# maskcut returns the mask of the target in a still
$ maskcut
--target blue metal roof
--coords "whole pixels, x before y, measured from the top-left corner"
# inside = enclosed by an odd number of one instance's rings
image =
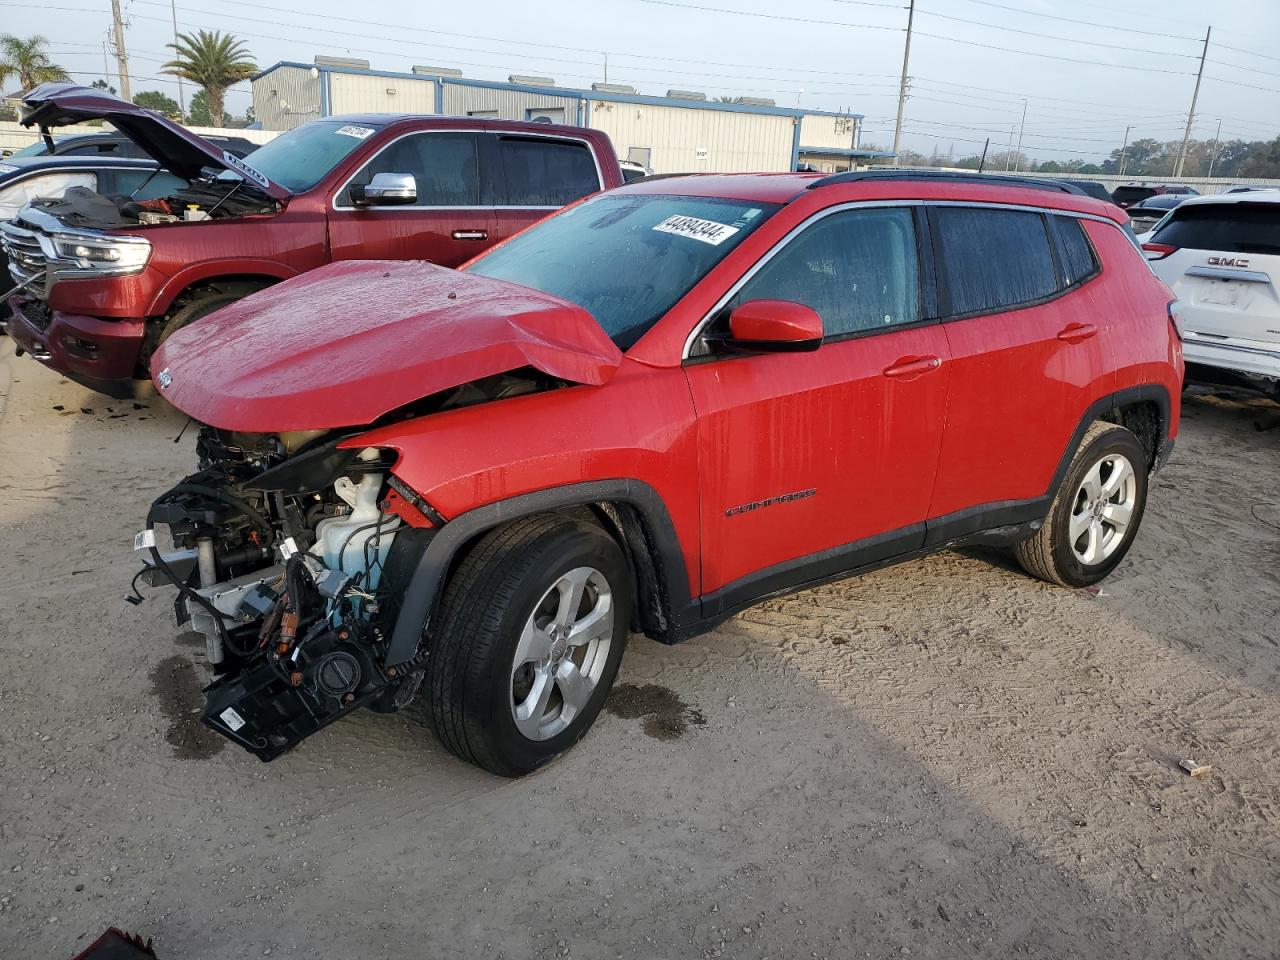
[[[892,158],[895,154],[891,151],[867,150],[859,149],[800,146],[799,151],[800,155],[809,154],[855,158]]]
[[[632,94],[607,93],[575,88],[531,86],[512,83],[368,69],[360,69],[282,61],[261,71],[250,78],[251,82],[259,80],[280,67],[291,67],[317,71],[321,74],[349,74],[419,80],[430,80],[441,84],[522,92],[575,99],[670,107],[798,118],[806,116],[824,116],[863,119],[863,114],[727,103],[715,101],[700,101]]]

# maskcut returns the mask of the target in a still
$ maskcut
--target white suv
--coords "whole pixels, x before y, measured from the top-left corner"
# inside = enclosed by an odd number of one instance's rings
[[[1178,297],[1188,379],[1243,381],[1280,399],[1280,242],[1280,189],[1193,197],[1180,204],[1140,238],[1154,272]]]

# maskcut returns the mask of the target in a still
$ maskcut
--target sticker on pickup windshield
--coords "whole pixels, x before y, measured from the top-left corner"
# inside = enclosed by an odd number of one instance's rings
[[[685,237],[713,245],[719,245],[739,231],[738,227],[688,216],[674,215],[652,228],[653,230]]]
[[[374,133],[375,129],[356,125],[344,125],[336,130],[337,134],[362,140],[367,138]]]
[[[224,151],[222,156],[224,165],[264,188],[268,188],[272,185],[267,178],[255,169],[231,153]]]

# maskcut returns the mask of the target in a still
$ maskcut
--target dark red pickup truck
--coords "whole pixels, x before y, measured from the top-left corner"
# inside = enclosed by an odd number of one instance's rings
[[[9,298],[8,330],[19,348],[82,384],[115,396],[128,396],[146,378],[149,355],[171,332],[258,289],[338,259],[414,259],[455,267],[569,202],[624,181],[609,138],[597,130],[540,123],[381,114],[322,118],[282,135],[243,160],[150,111],[96,90],[62,83],[38,86],[23,100],[22,123],[48,129],[93,119],[107,120],[190,186],[170,197],[143,203],[77,189],[58,199],[36,201],[0,229],[16,290]]]

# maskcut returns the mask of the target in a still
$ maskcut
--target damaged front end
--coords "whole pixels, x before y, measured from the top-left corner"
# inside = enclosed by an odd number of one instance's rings
[[[215,678],[205,690],[204,723],[268,762],[322,727],[363,705],[389,713],[410,702],[422,677],[420,656],[392,666],[387,663],[388,642],[408,579],[432,533],[431,519],[395,493],[389,471],[395,453],[374,448],[343,449],[340,437],[315,431],[292,434],[237,434],[204,427],[197,443],[200,469],[157,499],[134,545],[145,553],[141,578],[151,585],[171,584],[177,588],[176,618],[204,636]]]

